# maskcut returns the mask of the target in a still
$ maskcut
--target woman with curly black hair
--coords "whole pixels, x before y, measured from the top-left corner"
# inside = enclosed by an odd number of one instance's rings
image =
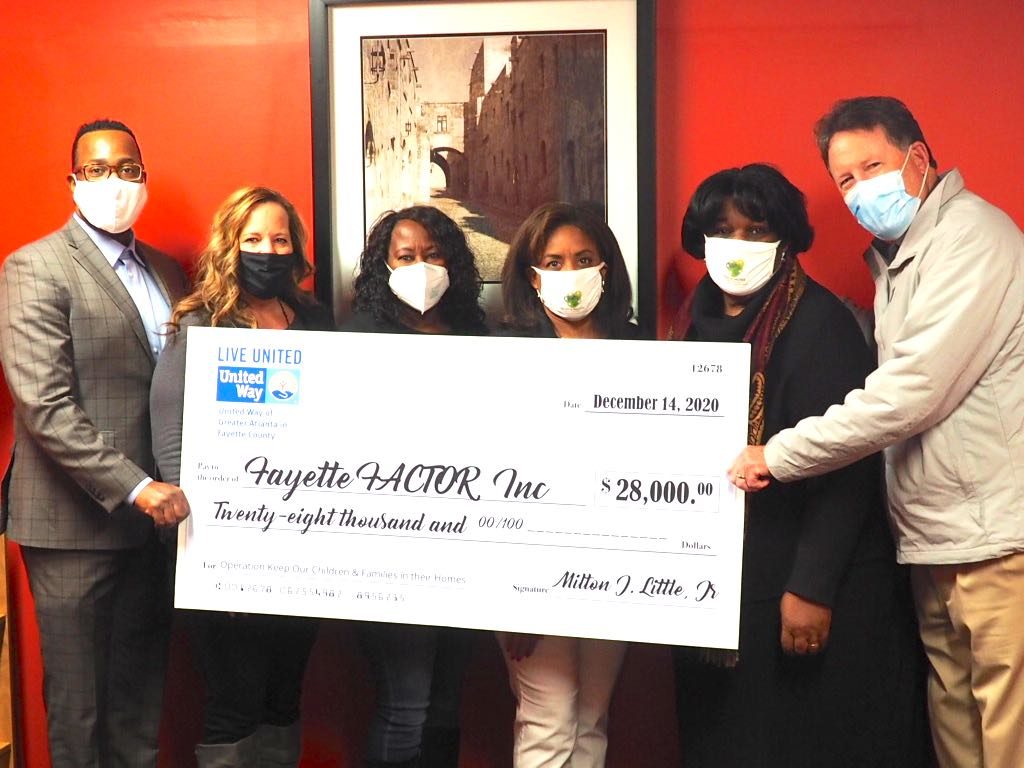
[[[479,335],[489,333],[478,301],[482,285],[473,255],[459,226],[441,211],[427,206],[415,206],[382,215],[370,230],[355,283],[354,314],[341,330],[364,332]],[[357,625],[356,633],[370,663],[376,687],[376,709],[370,725],[366,764],[370,768],[384,767],[457,768],[459,749],[459,708],[463,672],[475,633],[456,628],[364,622]]]
[[[355,281],[354,316],[343,330],[350,331],[444,333],[467,335],[482,335],[488,333],[479,299],[482,283],[472,252],[460,227],[440,210],[429,206],[415,206],[383,214],[372,227],[360,260],[359,271]]]

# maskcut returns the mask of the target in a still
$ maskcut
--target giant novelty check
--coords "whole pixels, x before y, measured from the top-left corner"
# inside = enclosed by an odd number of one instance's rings
[[[737,646],[743,515],[743,497],[727,481],[725,471],[746,440],[750,354],[747,345],[332,333],[189,328],[181,478],[193,511],[179,538],[176,593],[177,607],[445,625],[549,634],[731,648]]]

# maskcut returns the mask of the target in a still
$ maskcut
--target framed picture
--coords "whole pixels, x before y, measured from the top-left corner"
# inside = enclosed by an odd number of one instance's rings
[[[342,319],[348,314],[354,277],[367,232],[382,213],[418,204],[435,205],[453,218],[465,231],[485,283],[484,303],[491,318],[501,317],[499,274],[513,233],[536,205],[557,200],[586,204],[600,210],[620,243],[633,284],[635,308],[642,331],[652,332],[655,324],[654,179],[653,151],[654,0],[362,0],[310,0],[315,237],[318,296]]]

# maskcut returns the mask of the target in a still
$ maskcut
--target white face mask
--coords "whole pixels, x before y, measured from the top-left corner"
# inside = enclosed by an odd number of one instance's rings
[[[767,283],[775,272],[775,262],[781,240],[771,243],[705,236],[705,261],[709,276],[722,291],[734,296],[745,296],[755,293]]]
[[[447,268],[425,262],[418,262],[414,264],[393,269],[388,266],[390,272],[389,285],[393,293],[402,301],[422,314],[434,307],[440,300],[450,284]]]
[[[74,183],[73,198],[81,214],[93,227],[114,234],[125,232],[134,225],[142,211],[148,197],[146,183],[125,181],[113,174],[99,181],[80,181],[76,179]]]
[[[568,320],[575,320],[588,316],[596,306],[603,292],[603,263],[595,266],[574,270],[543,270],[536,267],[532,267],[541,280],[537,294],[544,306],[556,315]]]

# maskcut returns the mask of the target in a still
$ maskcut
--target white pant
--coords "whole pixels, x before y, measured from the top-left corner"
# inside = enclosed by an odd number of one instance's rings
[[[513,768],[604,768],[607,744],[607,712],[612,693],[627,647],[623,642],[553,636],[543,636],[529,658],[514,662],[504,652],[516,705]],[[498,633],[500,647],[505,648],[503,633]]]

